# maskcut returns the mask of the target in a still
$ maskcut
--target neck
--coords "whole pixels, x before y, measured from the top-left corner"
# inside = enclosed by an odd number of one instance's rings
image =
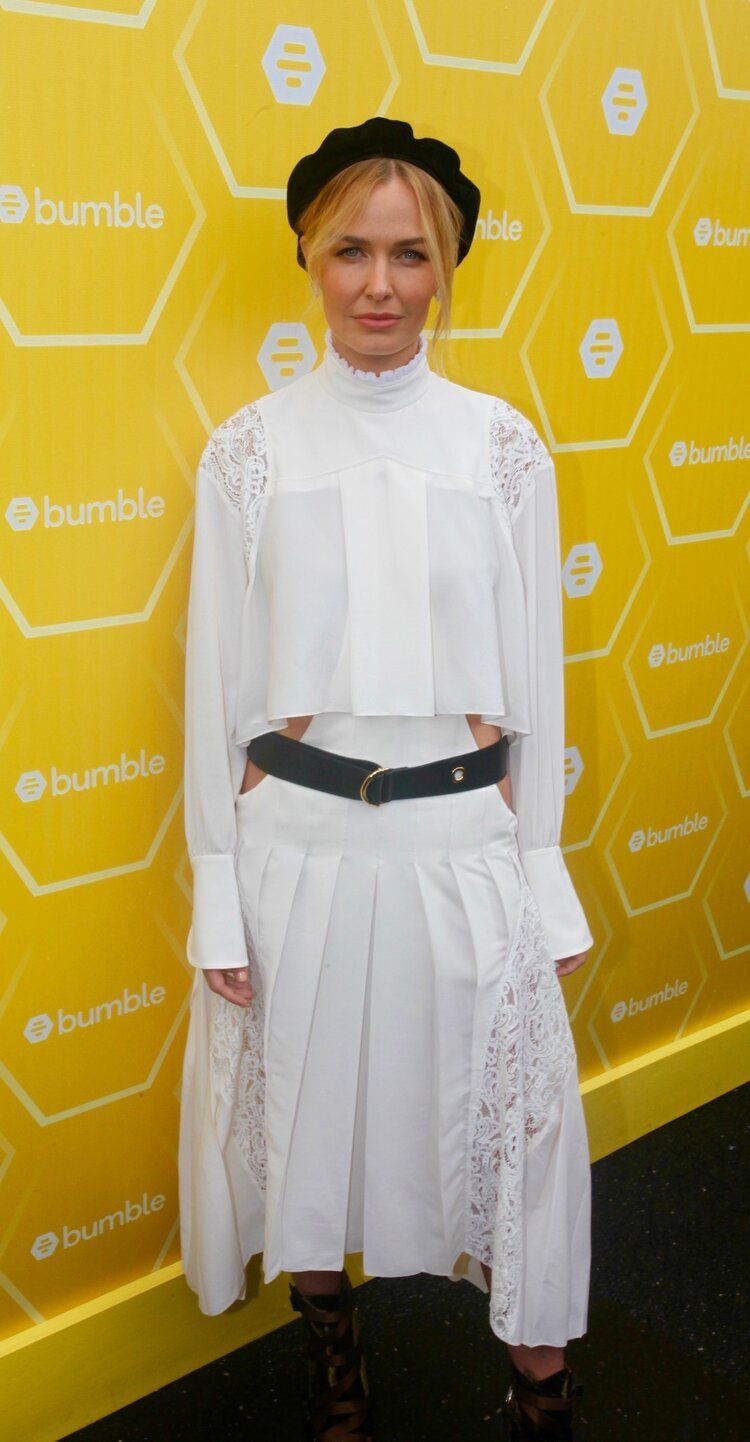
[[[317,368],[320,381],[331,394],[344,403],[360,409],[373,411],[396,410],[410,404],[420,396],[430,383],[433,375],[427,362],[425,334],[420,332],[418,348],[406,362],[379,371],[359,369],[339,354],[329,328],[325,336],[325,349],[321,365]]]
[[[407,364],[419,354],[423,339],[421,335],[411,344],[402,348],[391,356],[372,355],[357,352],[343,344],[329,329],[330,343],[340,357],[348,363],[353,369],[378,376],[397,369]]]

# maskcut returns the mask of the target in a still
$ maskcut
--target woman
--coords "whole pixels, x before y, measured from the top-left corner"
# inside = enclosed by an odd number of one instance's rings
[[[433,297],[440,299],[435,336],[448,329],[454,270],[469,251],[480,199],[453,149],[434,138],[415,139],[408,123],[378,117],[331,133],[289,176],[287,216],[328,325],[323,361],[312,371],[244,406],[215,429],[199,462],[187,643],[185,820],[195,885],[188,955],[196,969],[180,1105],[180,1199],[184,1273],[208,1315],[245,1296],[245,1263],[262,1250],[265,1282],[290,1271],[290,1302],[305,1320],[309,1347],[308,1438],[372,1437],[372,1406],[344,1252],[361,1250],[366,1273],[392,1276],[425,1272],[470,1280],[489,1296],[489,1325],[508,1348],[512,1372],[504,1409],[509,1437],[570,1437],[577,1383],[563,1356],[566,1339],[585,1332],[589,1278],[590,1168],[574,1046],[559,978],[581,965],[593,940],[559,848],[564,796],[563,673],[558,516],[553,462],[530,422],[504,400],[455,384],[429,365],[423,329]]]

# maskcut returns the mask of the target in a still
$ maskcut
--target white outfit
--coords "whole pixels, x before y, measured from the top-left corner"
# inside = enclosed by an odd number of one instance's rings
[[[553,461],[528,419],[501,399],[444,380],[428,367],[424,335],[412,362],[379,376],[353,369],[336,353],[329,334],[317,369],[243,408],[214,430],[199,463],[187,642],[185,820],[195,888],[187,954],[195,969],[181,1102],[179,1175],[183,1262],[202,1311],[214,1315],[245,1294],[245,1264],[262,1250],[265,1282],[283,1271],[339,1269],[346,1253],[362,1251],[366,1273],[464,1275],[486,1292],[480,1260],[492,1266],[491,1327],[505,1342],[558,1345],[585,1332],[590,1260],[590,1167],[574,1045],[554,960],[587,949],[594,942],[559,846],[564,800],[564,707],[558,511]],[[413,764],[477,748],[465,713],[478,713],[508,735],[513,811],[495,786],[373,807],[268,775],[240,796],[249,739],[312,713],[304,741],[381,765]],[[247,965],[256,994],[249,1009],[240,1008],[210,992],[200,969]]]

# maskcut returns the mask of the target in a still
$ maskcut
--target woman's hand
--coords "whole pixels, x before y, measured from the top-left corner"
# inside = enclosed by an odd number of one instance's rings
[[[587,959],[589,952],[585,951],[566,958],[560,959],[555,962],[556,971],[558,976],[566,975],[580,967]]]
[[[270,774],[258,767],[249,756],[245,764],[245,769],[240,789],[240,795],[245,795]],[[313,715],[305,716],[292,717],[286,726],[279,733],[296,740],[302,739],[313,719]]]
[[[515,811],[512,804],[511,787],[511,781],[510,776],[507,772],[496,784],[506,804],[511,811]]]
[[[259,784],[269,774],[260,768],[248,757],[245,765],[245,769],[240,790],[242,796]]]
[[[490,723],[483,723],[480,718],[482,713],[465,713],[467,722],[479,749],[495,743],[503,736],[502,728]],[[509,810],[514,810],[512,801],[510,773],[506,769],[506,773],[496,784]]]
[[[229,969],[214,969],[204,968],[204,973],[209,988],[221,996],[237,1005],[248,1006],[252,1000],[254,993],[253,989],[248,980],[248,967]]]
[[[208,987],[219,995],[237,1005],[247,1007],[253,999],[254,991],[248,979],[248,967],[229,969],[203,968]],[[239,794],[243,795],[261,783],[268,773],[261,769],[248,756]],[[300,739],[313,719],[312,715],[304,717],[294,717],[282,733],[289,735],[294,739]]]

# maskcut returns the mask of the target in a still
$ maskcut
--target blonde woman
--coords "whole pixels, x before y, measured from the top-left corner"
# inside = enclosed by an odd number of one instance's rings
[[[374,1438],[376,1422],[345,1253],[361,1251],[368,1275],[427,1273],[470,1281],[489,1295],[489,1325],[509,1351],[510,1379],[503,1410],[509,1438],[571,1438],[574,1399],[581,1389],[564,1357],[565,1341],[586,1331],[590,1254],[590,1166],[574,1046],[560,979],[583,963],[593,939],[560,850],[564,792],[564,699],[558,514],[553,461],[530,421],[505,400],[447,379],[435,353],[449,326],[454,273],[471,246],[480,200],[454,149],[400,121],[379,117],[333,132],[290,173],[286,206],[301,263],[327,321],[324,356],[312,371],[244,405],[214,430],[199,461],[187,643],[185,821],[195,886],[188,953],[195,970],[181,1100],[179,1171],[183,1266],[203,1312],[213,1316],[246,1295],[246,1262],[261,1252],[265,1283],[290,1272],[290,1303],[304,1318],[309,1345],[308,1439]],[[431,348],[424,329],[432,301],[438,302]]]

